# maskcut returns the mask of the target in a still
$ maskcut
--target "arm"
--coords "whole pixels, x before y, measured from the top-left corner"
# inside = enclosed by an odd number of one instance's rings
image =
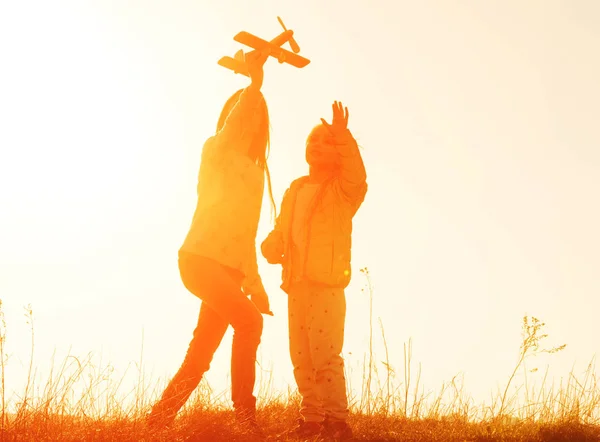
[[[336,148],[339,155],[341,168],[340,167],[339,186],[343,197],[354,206],[359,206],[363,201],[367,191],[366,170],[356,141],[349,130],[345,129],[344,131],[334,134]]]
[[[257,108],[263,98],[260,90],[262,86],[264,77],[263,66],[269,55],[256,50],[252,57],[248,58],[247,62],[251,83],[249,86],[243,89],[237,101],[229,113],[222,127],[215,136],[224,142],[223,144],[237,148],[247,153],[248,143],[252,141],[252,130],[256,125],[256,120],[258,116]]]
[[[270,309],[268,296],[265,289],[258,271],[256,255],[256,247],[253,247],[254,251],[253,256],[254,259],[250,259],[249,264],[246,269],[246,276],[242,284],[242,287],[245,294],[251,296],[249,297],[261,313],[273,316],[273,313]]]
[[[321,120],[324,126],[327,127],[334,139],[334,144],[339,155],[340,161],[340,172],[338,182],[341,195],[356,210],[362,203],[367,192],[366,172],[362,158],[356,141],[348,128],[348,109],[343,107],[341,103],[336,101],[332,106],[333,112],[332,125],[328,124],[323,118]]]
[[[261,244],[261,251],[263,256],[269,264],[283,264],[284,247],[282,222],[281,219],[285,201],[289,193],[289,188],[284,194],[280,213],[275,222],[274,228],[267,237]]]
[[[249,296],[261,313],[267,314],[271,314],[267,295],[261,278],[259,272],[257,259],[256,242],[256,236],[258,228],[258,221],[256,223],[250,233],[252,240],[248,244],[244,254],[245,258],[243,264],[243,271],[245,276],[242,282],[242,288],[245,294]],[[260,215],[260,211],[263,194],[262,190],[254,200],[254,205],[248,208],[248,213],[256,217],[257,221]]]
[[[242,264],[242,270],[245,276],[242,282],[242,290],[252,301],[261,313],[271,315],[273,314],[270,310],[268,297],[259,273],[257,257],[256,243],[256,239],[262,203],[264,188],[264,177],[262,177],[260,190],[246,200],[245,214],[255,221],[252,225],[252,227],[247,233],[251,241],[244,241],[244,258]]]
[[[266,291],[265,290],[262,281],[262,279],[259,274],[257,260],[256,247],[253,247],[253,251],[249,251],[249,255],[244,267],[244,272],[246,276],[243,281],[242,286],[244,290],[247,294],[252,294]]]

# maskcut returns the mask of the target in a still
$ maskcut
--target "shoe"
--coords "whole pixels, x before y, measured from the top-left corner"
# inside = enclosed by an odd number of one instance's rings
[[[239,424],[244,434],[250,437],[261,441],[265,439],[266,435],[260,427],[255,419],[249,419]]]
[[[339,442],[349,442],[354,440],[353,433],[351,427],[344,421],[336,421],[328,419],[324,422],[322,435],[327,438],[334,441]]]
[[[256,419],[255,412],[254,410],[236,410],[236,421],[243,433],[250,437],[262,440],[267,436],[260,427]]]
[[[154,432],[158,432],[170,429],[175,419],[175,414],[171,413],[167,413],[156,408],[155,408],[147,415],[145,420],[146,426],[149,430]]]
[[[302,419],[298,419],[296,427],[278,436],[281,438],[294,438],[303,440],[304,439],[309,439],[321,435],[323,428],[322,424],[318,422],[311,421],[307,422]]]

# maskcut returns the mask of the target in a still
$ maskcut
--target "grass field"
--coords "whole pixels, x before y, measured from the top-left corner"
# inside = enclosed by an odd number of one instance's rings
[[[462,442],[521,441],[600,441],[599,411],[600,389],[597,384],[594,365],[590,364],[586,373],[578,378],[572,373],[567,381],[557,386],[546,380],[537,388],[528,385],[525,369],[524,385],[519,388],[513,385],[527,358],[540,352],[553,353],[561,351],[565,346],[547,349],[543,348],[545,324],[536,318],[524,317],[522,325],[522,340],[513,372],[507,374],[506,382],[488,404],[475,406],[457,379],[451,380],[436,392],[424,393],[419,378],[420,373],[411,373],[411,341],[404,346],[404,373],[400,380],[390,374],[396,372],[385,359],[383,372],[375,367],[373,353],[366,355],[359,392],[350,396],[351,412],[350,422],[357,441],[458,441]],[[29,376],[21,394],[10,395],[5,391],[6,355],[6,327],[0,300],[0,441],[241,441],[249,439],[236,425],[226,392],[216,395],[204,381],[179,415],[173,428],[160,434],[151,434],[144,425],[145,415],[164,385],[164,381],[152,383],[141,374],[132,389],[123,389],[122,379],[112,379],[110,371],[94,364],[91,356],[84,359],[70,356],[53,368],[44,383],[36,385],[33,364],[29,364]],[[292,428],[298,416],[299,398],[294,391],[278,392],[263,383],[256,386],[259,403],[258,420],[266,434],[274,436]],[[34,344],[32,327],[32,362]]]

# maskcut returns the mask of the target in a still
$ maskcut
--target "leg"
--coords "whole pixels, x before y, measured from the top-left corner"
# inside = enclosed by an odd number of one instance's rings
[[[255,409],[256,398],[253,394],[255,379],[256,354],[261,338],[263,326],[263,318],[261,314],[252,302],[241,290],[242,275],[209,259],[194,256],[194,277],[186,278],[182,271],[182,278],[190,291],[203,299],[225,323],[231,324],[234,330],[232,349],[231,373],[232,381],[232,397],[234,408],[239,411],[253,413]]]
[[[229,324],[210,307],[207,303],[203,302],[201,306],[198,323],[191,341],[185,358],[180,368],[165,390],[160,400],[154,408],[153,413],[160,417],[166,423],[171,422],[197,386],[205,372],[209,369],[213,356],[221,342]]]
[[[311,355],[316,375],[316,386],[323,405],[323,411],[331,420],[344,422],[348,415],[348,406],[346,390],[346,382],[344,372],[344,362],[341,356],[343,346],[346,309],[346,301],[343,289],[327,288],[312,288],[309,293],[309,306],[308,310],[309,328],[309,338],[311,346]]]
[[[289,347],[291,359],[294,369],[294,376],[302,399],[300,413],[305,422],[321,422],[323,419],[321,407],[321,403],[319,399],[315,381],[315,373],[311,356],[309,341],[309,336],[307,319],[308,295],[306,285],[298,285],[291,290],[288,299]]]
[[[183,256],[179,263],[182,280],[187,289],[202,300],[202,305],[197,326],[185,359],[180,369],[163,394],[161,399],[154,407],[149,419],[149,425],[164,426],[170,423],[196,387],[207,370],[229,324],[235,328],[234,342],[234,353],[231,360],[236,362],[232,375],[234,407],[254,407],[255,399],[253,394],[256,352],[262,331],[262,317],[254,305],[240,290],[241,278],[237,273],[228,270],[214,261],[199,257]]]

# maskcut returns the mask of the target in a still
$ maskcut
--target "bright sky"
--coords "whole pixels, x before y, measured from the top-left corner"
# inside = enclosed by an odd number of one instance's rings
[[[232,36],[243,29],[269,39],[281,32],[275,16],[280,15],[312,63],[302,70],[268,61],[264,89],[271,113],[273,183],[277,204],[291,180],[307,172],[303,148],[306,135],[320,117],[330,118],[332,100],[341,100],[350,109],[350,127],[362,146],[371,189],[354,222],[354,280],[348,290],[346,354],[350,370],[358,370],[368,346],[368,298],[362,291],[366,281],[357,269],[369,267],[375,287],[374,317],[383,321],[392,364],[401,378],[403,343],[412,337],[414,362],[422,362],[424,388],[435,390],[458,373],[464,373],[468,392],[482,400],[510,375],[519,348],[521,318],[526,314],[538,316],[548,324],[549,345],[569,344],[566,350],[548,360],[559,377],[575,366],[579,373],[600,349],[597,313],[600,307],[600,136],[596,126],[600,118],[600,3],[596,1],[418,1],[328,1],[282,2],[273,0],[57,1],[2,2],[0,11],[0,293],[8,321],[9,385],[19,389],[28,360],[30,338],[21,308],[31,303],[35,318],[35,363],[42,373],[55,350],[58,362],[68,351],[81,356],[93,351],[121,371],[138,359],[144,334],[144,366],[156,376],[171,377],[181,363],[195,324],[200,302],[180,284],[176,255],[193,215],[199,155],[204,140],[212,134],[225,99],[248,81],[216,65],[219,58],[240,48]],[[266,319],[260,358],[281,387],[293,379],[287,351],[286,299],[280,288],[280,268],[259,263],[276,317]],[[231,331],[216,356],[207,378],[218,389],[227,387]],[[262,240],[271,228],[266,204],[257,240]],[[384,358],[377,323],[375,341],[378,362]]]

